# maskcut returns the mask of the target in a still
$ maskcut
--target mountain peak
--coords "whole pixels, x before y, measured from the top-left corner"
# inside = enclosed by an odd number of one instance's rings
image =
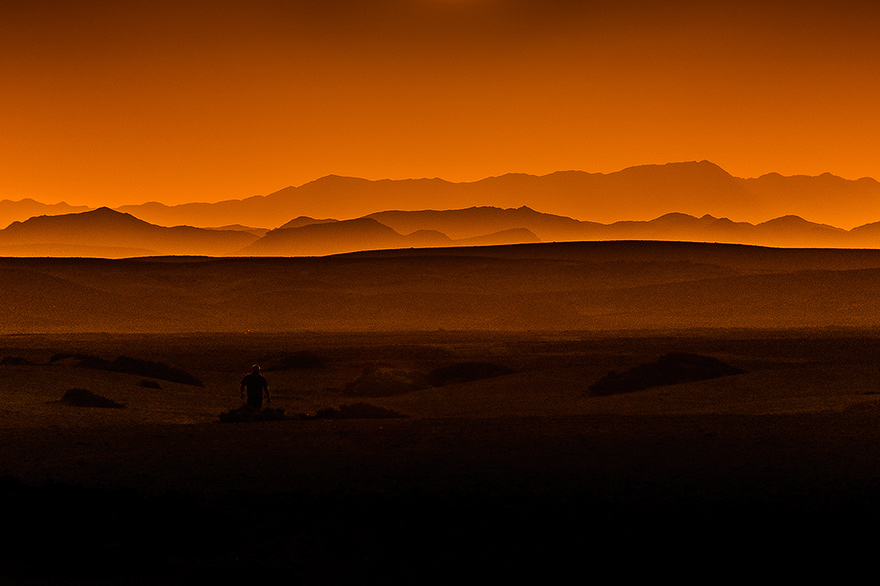
[[[74,217],[82,221],[87,221],[108,222],[135,225],[152,225],[126,212],[121,212],[110,208],[106,206],[80,213],[67,214],[55,217]]]
[[[782,216],[767,221],[758,225],[766,225],[770,224],[785,225],[804,225],[810,223],[806,220],[798,215],[789,214]]]
[[[79,214],[77,214],[83,216],[106,217],[135,217],[126,212],[121,212],[106,206],[102,206]]]
[[[34,216],[22,222],[14,222],[8,229],[17,229],[30,226],[56,226],[60,228],[64,228],[75,225],[110,224],[141,225],[151,225],[127,213],[117,211],[105,206],[103,206],[92,210],[54,215],[44,215]]]
[[[846,230],[825,224],[811,222],[797,215],[786,215],[758,224],[759,227],[770,227],[790,229],[818,228],[835,231],[846,232]]]
[[[651,164],[631,166],[620,171],[617,173],[623,173],[629,171],[640,171],[651,172],[656,171],[673,172],[690,171],[709,172],[726,176],[731,176],[728,172],[718,165],[708,160],[702,160],[700,161],[693,161],[671,162],[663,164]]]

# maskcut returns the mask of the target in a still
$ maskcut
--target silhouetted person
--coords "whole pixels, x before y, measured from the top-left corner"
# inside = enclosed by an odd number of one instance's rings
[[[241,382],[241,395],[243,399],[246,390],[247,392],[247,406],[258,410],[262,408],[262,400],[264,392],[268,406],[270,402],[267,380],[260,374],[260,368],[257,364],[252,367],[252,372],[244,377]]]

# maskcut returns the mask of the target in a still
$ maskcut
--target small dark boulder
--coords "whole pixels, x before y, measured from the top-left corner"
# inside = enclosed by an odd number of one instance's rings
[[[201,380],[189,373],[181,369],[169,366],[164,363],[134,358],[122,355],[113,360],[108,369],[117,372],[151,377],[157,379],[200,387],[204,386]]]
[[[429,382],[434,386],[441,386],[458,383],[474,381],[513,373],[513,370],[503,366],[487,362],[465,362],[445,366],[432,370],[428,375]]]
[[[199,387],[204,386],[201,380],[189,373],[181,369],[169,366],[161,362],[139,359],[126,356],[119,356],[111,361],[99,357],[83,354],[62,353],[53,355],[50,359],[50,363],[72,361],[79,367],[97,370],[103,370],[154,378],[171,382],[175,382]]]
[[[425,389],[431,386],[424,374],[408,370],[382,366],[366,368],[358,379],[345,385],[345,392],[350,395],[379,397],[399,395],[408,392]]]
[[[67,390],[60,401],[64,404],[79,407],[114,408],[118,409],[126,407],[124,405],[99,395],[97,395],[85,389],[77,388]]]
[[[643,390],[651,387],[669,385],[685,382],[704,380],[745,373],[745,371],[725,363],[715,358],[696,354],[684,353],[671,353],[660,357],[654,362],[638,365],[622,372],[611,371],[588,388],[590,395],[609,395]]]

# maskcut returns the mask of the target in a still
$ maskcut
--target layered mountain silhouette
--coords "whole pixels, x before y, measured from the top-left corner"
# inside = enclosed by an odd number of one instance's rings
[[[870,178],[847,180],[827,173],[819,176],[783,176],[772,172],[757,178],[736,178],[709,161],[637,166],[606,174],[566,170],[542,176],[514,173],[472,182],[453,183],[441,179],[371,180],[330,175],[297,187],[288,187],[275,193],[215,203],[192,203],[170,206],[154,202],[117,208],[149,222],[162,225],[220,226],[234,224],[273,228],[301,215],[316,218],[358,218],[382,210],[463,209],[474,205],[515,209],[525,206],[547,213],[603,223],[630,220],[648,221],[672,211],[700,217],[709,214],[757,224],[781,216],[792,215],[847,229],[880,220],[880,183]]]
[[[15,222],[0,232],[0,256],[60,256],[117,257],[155,255],[226,255],[237,251],[258,239],[257,235],[246,231],[205,229],[188,226],[163,227],[151,224],[124,213],[104,207],[91,211],[53,216],[37,216],[22,222]]]
[[[320,256],[370,250],[416,248],[440,248],[550,242],[620,240],[716,242],[781,247],[810,248],[880,248],[880,223],[869,224],[849,230],[809,222],[797,216],[786,216],[758,224],[732,221],[707,215],[699,218],[681,213],[669,213],[649,221],[625,221],[608,224],[581,221],[536,211],[523,206],[515,209],[476,207],[456,210],[396,211],[379,212],[351,220],[317,219],[300,216],[273,230],[261,230],[239,225],[207,229],[188,226],[163,227],[151,224],[128,214],[104,208],[81,213],[35,217],[0,230],[0,256],[73,256],[113,258],[166,255],[240,256]]]
[[[530,230],[520,227],[501,230],[495,233],[454,240],[442,232],[431,229],[416,229],[404,235],[373,218],[365,217],[342,221],[317,221],[307,224],[307,219],[301,218],[278,229],[270,231],[263,237],[239,252],[243,255],[266,256],[318,256],[365,250],[508,244],[540,241]]]
[[[4,227],[15,221],[23,221],[32,217],[42,215],[56,215],[89,211],[89,206],[73,206],[63,202],[55,204],[47,204],[41,203],[29,198],[16,201],[8,200],[8,199],[0,201],[0,227]]]

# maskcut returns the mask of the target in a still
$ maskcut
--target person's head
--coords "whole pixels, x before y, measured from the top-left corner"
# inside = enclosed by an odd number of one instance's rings
[[[256,364],[255,363],[252,367],[252,373],[254,373],[256,374],[260,372],[260,366]]]

